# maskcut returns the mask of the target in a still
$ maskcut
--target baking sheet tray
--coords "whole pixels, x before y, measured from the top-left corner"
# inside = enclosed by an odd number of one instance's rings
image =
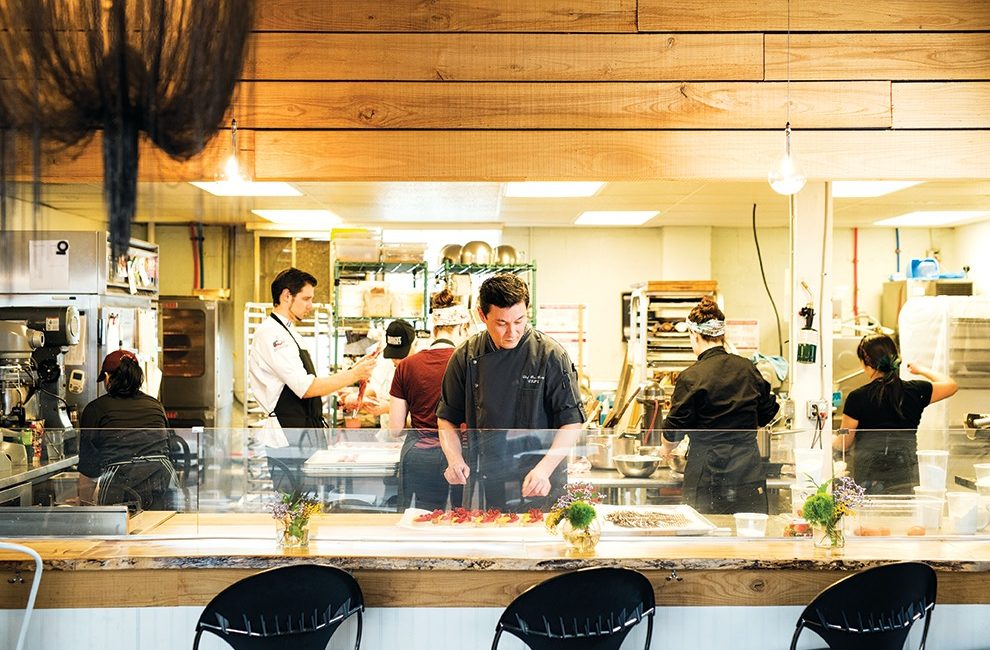
[[[485,541],[497,539],[530,540],[552,541],[560,537],[549,534],[543,522],[528,524],[508,524],[503,526],[487,525],[480,526],[466,525],[450,525],[414,522],[415,518],[430,511],[417,508],[407,508],[396,525],[400,528],[416,532],[416,536],[426,539],[476,540]]]
[[[603,537],[608,536],[677,536],[706,535],[717,528],[713,523],[687,504],[674,505],[638,506],[604,505],[596,506],[601,525]],[[637,513],[656,513],[665,515],[680,521],[676,523],[668,524],[647,528],[634,528],[620,526],[608,520],[607,515],[621,511],[631,511]]]
[[[394,476],[397,471],[400,449],[392,447],[372,447],[342,446],[317,451],[303,463],[302,474],[315,476],[338,475],[385,476]]]

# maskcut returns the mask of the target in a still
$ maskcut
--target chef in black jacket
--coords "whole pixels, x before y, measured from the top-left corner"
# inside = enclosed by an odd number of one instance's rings
[[[448,464],[444,474],[451,485],[464,485],[474,471],[484,490],[486,507],[505,508],[505,482],[519,482],[522,498],[555,497],[566,481],[564,459],[575,442],[584,419],[575,368],[565,350],[549,336],[529,327],[529,291],[524,281],[511,273],[489,277],[480,287],[478,312],[486,328],[456,349],[446,367],[437,412],[440,442]],[[515,475],[516,466],[508,446],[507,429],[557,430],[550,448],[531,469],[525,467]],[[468,427],[468,460],[463,457],[459,431],[462,422]]]
[[[725,350],[725,316],[713,299],[706,297],[690,311],[687,325],[693,350],[699,360],[680,374],[675,385],[670,411],[664,422],[663,454],[669,454],[686,433],[691,436],[684,479],[684,500],[702,513],[721,514],[768,511],[765,474],[757,444],[756,429],[769,423],[779,408],[767,382],[750,361]]]

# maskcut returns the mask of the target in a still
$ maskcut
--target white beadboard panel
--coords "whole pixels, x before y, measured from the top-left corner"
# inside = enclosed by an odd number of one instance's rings
[[[176,607],[172,608],[38,610],[33,614],[27,645],[28,650],[175,650],[192,648],[193,632],[201,607]],[[760,650],[788,646],[801,607],[666,607],[658,609],[652,648],[668,650],[706,650],[711,649]],[[482,650],[489,648],[501,608],[374,608],[366,613],[362,649],[399,648],[406,650]],[[927,647],[949,650],[983,650],[990,635],[990,605],[949,605],[936,607]],[[20,610],[0,610],[0,648],[13,648],[22,614]],[[349,650],[353,647],[354,621],[336,634],[328,650]],[[638,650],[644,643],[645,625],[640,625],[628,636],[622,650]],[[229,648],[216,637],[207,634],[200,646],[203,650],[224,650]],[[524,646],[512,636],[503,636],[500,650],[524,650]],[[815,634],[803,633],[800,649],[815,647]],[[917,624],[906,647],[916,647],[921,626]]]

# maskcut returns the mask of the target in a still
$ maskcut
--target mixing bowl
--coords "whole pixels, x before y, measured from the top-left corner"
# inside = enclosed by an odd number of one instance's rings
[[[659,467],[662,460],[659,456],[635,455],[615,455],[612,460],[619,472],[628,477],[639,478],[644,478],[653,474]]]
[[[487,264],[491,263],[492,247],[484,241],[470,241],[461,248],[460,262],[466,264]]]
[[[440,264],[447,262],[456,264],[460,262],[462,246],[458,244],[450,244],[442,247],[440,254]]]
[[[498,264],[510,265],[517,263],[517,254],[513,246],[502,244],[494,248],[492,255],[492,262]]]

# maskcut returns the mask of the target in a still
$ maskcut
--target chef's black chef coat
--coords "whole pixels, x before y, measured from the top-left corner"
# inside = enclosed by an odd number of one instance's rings
[[[465,422],[469,430],[467,463],[483,472],[481,479],[510,470],[515,466],[506,438],[506,430],[521,429],[546,430],[583,422],[584,416],[581,404],[576,371],[565,350],[549,336],[529,328],[514,348],[497,349],[486,331],[475,335],[455,350],[447,366],[437,409],[438,417],[457,425]],[[497,505],[500,500],[493,481],[485,483],[489,505]]]
[[[770,390],[770,386],[751,362],[720,347],[713,347],[701,353],[697,362],[682,372],[676,382],[669,414],[664,422],[664,438],[677,442],[689,433],[691,441],[684,478],[684,498],[701,512],[724,513],[748,511],[766,512],[765,474],[755,435],[756,429],[770,422],[779,407]]]

